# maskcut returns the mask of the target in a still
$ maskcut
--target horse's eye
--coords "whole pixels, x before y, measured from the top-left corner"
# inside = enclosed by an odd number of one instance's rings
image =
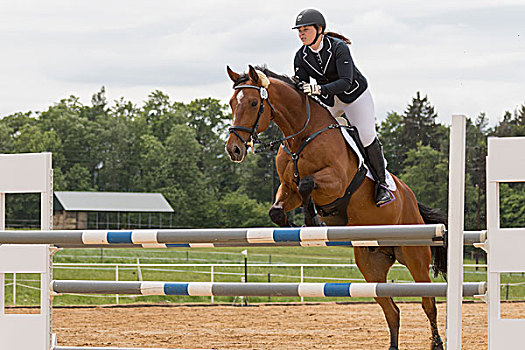
[[[251,105],[252,107],[256,107],[258,103],[255,99],[254,101],[252,101]]]

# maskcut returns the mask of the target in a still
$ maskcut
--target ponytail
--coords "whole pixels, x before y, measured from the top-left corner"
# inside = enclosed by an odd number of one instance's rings
[[[335,32],[326,32],[324,34],[341,40],[347,44],[348,45],[352,44],[351,43],[350,39],[349,39],[343,35]]]

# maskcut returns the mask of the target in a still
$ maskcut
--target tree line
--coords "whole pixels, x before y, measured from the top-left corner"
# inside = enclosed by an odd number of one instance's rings
[[[197,99],[188,103],[173,101],[162,91],[153,91],[141,106],[122,98],[109,104],[103,88],[92,96],[91,105],[83,105],[75,95],[63,99],[41,112],[14,113],[0,118],[0,153],[53,152],[54,190],[60,191],[161,192],[175,209],[172,225],[176,227],[240,227],[272,225],[267,214],[279,182],[275,169],[274,152],[249,155],[242,164],[231,163],[224,149],[231,118],[230,107],[213,98]],[[449,127],[438,122],[437,113],[427,97],[418,92],[404,112],[389,112],[378,128],[390,171],[397,175],[413,189],[419,201],[447,212]],[[525,136],[525,104],[513,111],[504,113],[502,121],[490,128],[484,112],[467,121],[466,229],[475,230],[485,228],[485,159],[487,152],[487,136]],[[525,187],[520,184],[506,184],[501,186],[502,224],[506,227],[525,226]],[[7,208],[8,222],[22,222],[30,217],[39,218],[38,199],[7,195]],[[280,138],[280,131],[273,125],[261,137],[264,141]]]

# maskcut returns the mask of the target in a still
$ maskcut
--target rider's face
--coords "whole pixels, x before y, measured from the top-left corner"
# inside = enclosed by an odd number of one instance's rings
[[[304,45],[308,45],[312,43],[317,33],[315,26],[311,25],[309,26],[303,26],[298,28],[298,34],[300,39]]]

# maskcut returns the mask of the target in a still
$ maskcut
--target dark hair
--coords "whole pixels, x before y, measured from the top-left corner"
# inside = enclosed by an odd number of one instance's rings
[[[343,41],[347,44],[350,45],[351,43],[350,39],[349,39],[343,35],[335,32],[333,32],[329,31],[331,32],[327,32],[324,34],[338,39],[339,39]]]

